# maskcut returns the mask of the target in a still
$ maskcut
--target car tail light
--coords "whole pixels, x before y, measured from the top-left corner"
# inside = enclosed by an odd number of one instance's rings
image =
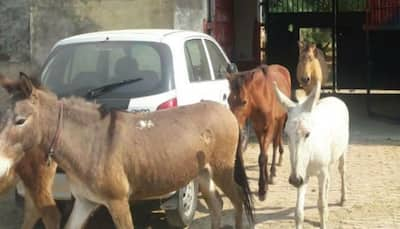
[[[167,109],[172,108],[177,106],[177,98],[174,98],[169,100],[165,102],[164,102],[157,107],[157,110]]]

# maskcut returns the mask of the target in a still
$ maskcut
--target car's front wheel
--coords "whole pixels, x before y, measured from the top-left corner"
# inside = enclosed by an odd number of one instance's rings
[[[198,195],[198,183],[195,181],[191,181],[189,184],[182,188],[177,191],[172,198],[176,203],[176,209],[170,209],[166,210],[167,221],[170,226],[179,228],[183,228],[187,226],[192,222],[195,212],[197,208]]]

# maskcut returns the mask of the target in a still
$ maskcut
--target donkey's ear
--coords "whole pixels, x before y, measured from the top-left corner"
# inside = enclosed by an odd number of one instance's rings
[[[321,89],[321,82],[318,81],[316,85],[306,99],[302,104],[302,109],[305,111],[311,112],[318,101],[320,97]]]
[[[305,42],[301,41],[296,42],[298,43],[298,47],[300,51],[301,50],[304,48],[304,43]]]
[[[34,86],[31,78],[26,74],[22,72],[20,72],[20,88],[22,92],[25,96],[30,97],[34,89]]]
[[[288,98],[285,94],[281,92],[275,80],[274,83],[273,81],[275,95],[277,96],[278,100],[283,107],[288,111],[293,108],[296,107],[296,104]]]
[[[252,71],[247,74],[244,74],[243,76],[246,83],[250,82],[254,79],[254,75],[259,71]]]
[[[225,72],[225,77],[229,82],[233,80],[234,80],[235,77],[234,74],[227,72]]]

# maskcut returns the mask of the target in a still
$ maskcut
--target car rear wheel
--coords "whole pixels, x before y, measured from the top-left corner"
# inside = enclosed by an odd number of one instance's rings
[[[191,181],[190,183],[176,192],[172,198],[176,201],[177,209],[170,209],[166,210],[167,221],[170,226],[178,228],[183,228],[187,226],[192,222],[197,207],[198,195],[197,197],[198,191],[198,183],[195,181]]]

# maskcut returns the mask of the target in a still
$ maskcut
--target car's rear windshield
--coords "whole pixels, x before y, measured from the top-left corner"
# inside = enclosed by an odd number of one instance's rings
[[[104,94],[103,97],[114,98],[139,97],[162,93],[174,88],[172,62],[172,58],[170,48],[165,44],[153,42],[133,41],[107,41],[105,42],[96,42],[64,45],[55,49],[48,59],[42,71],[41,78],[42,83],[57,94],[61,96],[67,96],[72,95],[85,96],[88,90],[110,84],[137,78],[141,78],[141,80],[118,87]]]

